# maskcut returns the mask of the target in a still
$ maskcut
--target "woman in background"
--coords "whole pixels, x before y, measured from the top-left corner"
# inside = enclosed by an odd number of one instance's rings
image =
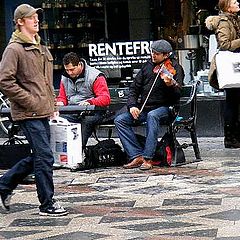
[[[240,10],[238,0],[219,0],[218,4],[219,10],[219,16],[211,16],[206,19],[206,24],[207,28],[214,31],[217,39],[218,47],[220,51],[225,51],[240,52],[240,19],[237,14]],[[224,119],[224,142],[225,148],[240,148],[240,125],[239,118],[240,96],[240,88],[226,88],[225,91],[226,98],[225,102]],[[210,71],[212,73],[212,69],[213,64],[211,64]]]

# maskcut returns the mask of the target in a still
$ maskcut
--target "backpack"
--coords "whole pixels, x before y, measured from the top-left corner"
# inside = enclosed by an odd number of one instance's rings
[[[83,163],[79,165],[79,166],[77,170],[83,170],[96,168],[103,167],[116,166],[120,166],[126,163],[127,162],[127,158],[126,154],[122,149],[120,145],[116,143],[113,139],[109,139],[100,141],[95,145],[91,145],[86,147],[84,151],[85,157]]]
[[[170,133],[166,132],[163,137],[162,137],[160,141],[158,141],[154,157],[153,158],[154,160],[158,160],[159,162],[159,166],[171,166],[173,160],[174,150],[173,140]]]
[[[172,164],[174,156],[174,150],[175,152],[174,146],[173,139],[172,135],[168,132],[166,132],[159,142],[158,140],[158,142],[157,145],[153,159],[156,165],[161,166],[165,166],[170,167]],[[183,151],[181,148],[177,148],[178,154],[177,153],[178,158],[177,160],[177,164],[180,164],[185,162],[185,156]],[[146,137],[141,135],[137,135],[137,140],[138,138],[139,142],[143,147],[145,145]],[[177,141],[177,146],[180,145]]]

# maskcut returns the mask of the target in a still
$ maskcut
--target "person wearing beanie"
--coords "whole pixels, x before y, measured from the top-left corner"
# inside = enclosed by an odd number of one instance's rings
[[[42,45],[40,37],[38,34],[39,28],[39,22],[38,15],[43,9],[33,7],[27,4],[21,4],[16,9],[14,13],[14,20],[16,28],[7,46],[4,51],[0,65],[0,89],[9,99],[11,103],[11,116],[13,120],[18,123],[30,145],[32,152],[27,158],[21,160],[3,175],[0,179],[0,202],[2,206],[6,211],[10,211],[10,201],[13,191],[23,179],[34,171],[36,184],[37,193],[40,204],[39,209],[39,214],[43,216],[61,216],[69,214],[66,210],[58,204],[54,198],[53,169],[54,158],[50,145],[50,135],[49,118],[54,115],[55,107],[55,98],[53,86],[53,59],[47,47]]]
[[[141,170],[147,170],[152,168],[154,164],[153,157],[154,156],[161,127],[173,118],[169,107],[179,102],[180,96],[180,91],[184,77],[184,73],[183,69],[172,55],[173,50],[171,45],[167,40],[162,39],[153,42],[151,46],[151,59],[144,63],[134,80],[129,89],[129,94],[127,104],[127,111],[117,116],[114,120],[118,135],[130,161],[127,165],[122,166],[127,169],[136,168],[140,167]],[[134,132],[134,126],[142,123],[146,121],[146,141],[143,148]]]

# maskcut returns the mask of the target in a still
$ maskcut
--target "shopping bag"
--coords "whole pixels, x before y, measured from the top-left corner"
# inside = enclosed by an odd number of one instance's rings
[[[9,169],[15,165],[16,163],[25,158],[31,155],[31,149],[28,143],[25,143],[19,139],[15,138],[15,139],[8,140],[6,141],[1,145],[0,146],[0,169]]]
[[[219,51],[216,55],[216,59],[217,75],[219,87],[220,89],[229,88],[239,88],[240,86],[240,53],[233,52],[229,51]]]
[[[71,123],[65,119],[59,118],[58,119],[49,121],[50,127],[50,143],[54,158],[54,162],[55,166],[61,166],[69,168],[74,168],[78,166],[83,161],[82,156],[82,141],[81,128],[81,124]]]

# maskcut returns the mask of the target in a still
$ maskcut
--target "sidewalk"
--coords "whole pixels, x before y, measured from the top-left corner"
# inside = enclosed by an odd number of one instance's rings
[[[138,169],[126,170],[121,167],[98,169],[82,172],[71,172],[67,169],[55,170],[54,174],[56,197],[64,207],[68,209],[70,214],[64,217],[56,218],[38,216],[38,201],[36,196],[35,185],[20,185],[12,199],[11,211],[6,214],[0,208],[0,239],[19,239],[80,240],[93,240],[97,239],[110,240],[161,240],[165,239],[202,240],[235,240],[240,239],[240,149],[224,149],[223,144],[223,138],[199,138],[199,144],[203,161],[174,168],[155,168],[144,172]],[[192,150],[186,150],[186,160],[192,160],[194,155]],[[0,170],[0,175],[5,171]]]

